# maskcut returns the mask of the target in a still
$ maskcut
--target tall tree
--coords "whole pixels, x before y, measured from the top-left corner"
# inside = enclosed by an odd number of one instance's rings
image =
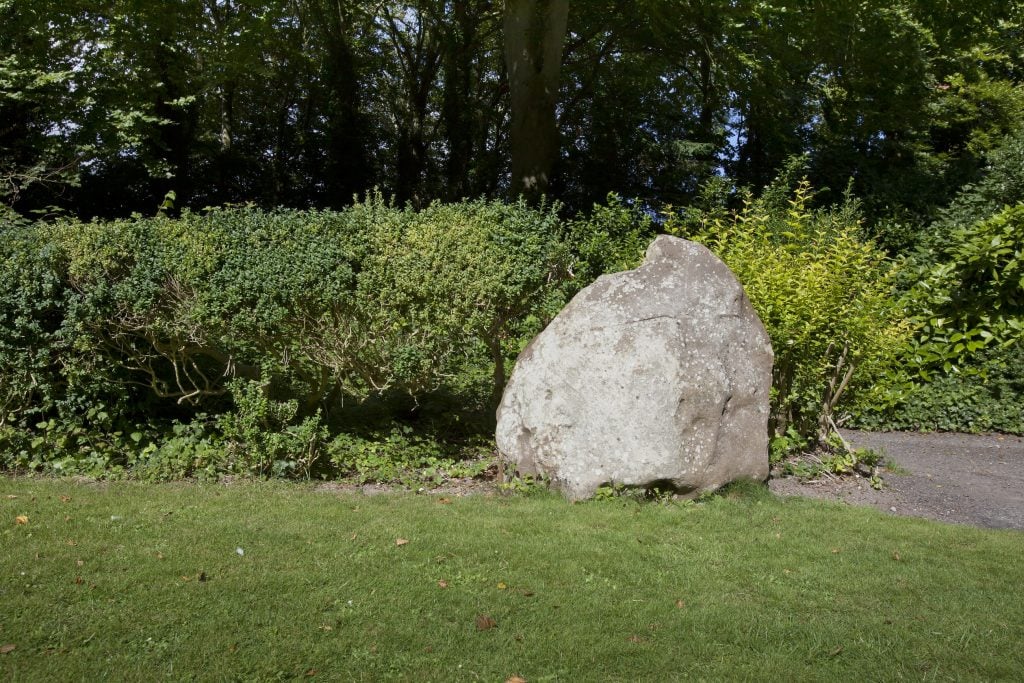
[[[572,207],[585,208],[614,192],[646,202],[684,205],[698,192],[699,186],[725,164],[728,91],[725,80],[735,60],[733,45],[725,40],[725,29],[740,11],[731,0],[589,0],[572,4],[563,67],[559,125],[564,143],[553,189],[555,195]]]
[[[501,85],[502,75],[500,49],[501,12],[488,0],[452,0],[436,18],[442,53],[442,95],[439,113],[447,157],[444,164],[444,188],[441,194],[445,199],[454,200],[475,195],[493,193],[496,178],[486,177],[497,174],[490,162],[495,151],[489,136],[500,126],[504,113]]]
[[[559,152],[559,138],[556,109],[563,50],[567,27],[569,0],[506,0],[504,20],[505,55],[510,97],[511,194],[536,199],[546,193],[550,184],[552,171]]]
[[[29,6],[21,5],[13,0],[0,0],[0,94],[0,202],[11,205],[27,204],[28,209],[51,203],[78,180],[77,151],[61,145],[61,136],[55,134],[56,122],[71,121],[82,103],[66,85],[73,80],[74,56],[69,50],[53,51],[50,44],[54,36],[69,43],[75,43],[76,27],[51,15],[53,8],[47,0]],[[82,13],[84,8],[76,7],[76,13]]]
[[[372,186],[419,207],[433,200],[503,194],[549,195],[580,211],[614,191],[650,204],[687,205],[704,182],[724,172],[737,184],[760,189],[796,156],[827,203],[851,183],[872,223],[926,224],[961,186],[983,177],[989,153],[1024,122],[1023,4],[996,0],[814,0],[295,0],[0,0],[0,196],[22,213],[56,204],[90,217],[154,211],[167,190],[175,190],[179,207],[250,201],[267,206],[339,206]],[[902,238],[886,242],[897,251],[912,243]]]
[[[352,41],[355,10],[351,3],[326,0],[301,0],[299,13],[315,37],[319,53],[323,55],[321,77],[326,86],[325,129],[326,144],[325,185],[328,205],[339,206],[348,203],[354,194],[365,191],[369,165],[368,150],[368,127],[362,107],[363,98]]]

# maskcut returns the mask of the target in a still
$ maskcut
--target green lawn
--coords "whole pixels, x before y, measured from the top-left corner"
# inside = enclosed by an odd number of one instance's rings
[[[325,680],[504,681],[515,674],[531,681],[722,679],[777,680],[1024,680],[1024,533],[979,530],[882,515],[871,510],[759,496],[668,507],[620,500],[571,506],[555,496],[444,498],[406,494],[367,496],[318,492],[298,484],[99,484],[0,478],[0,652],[2,680]]]

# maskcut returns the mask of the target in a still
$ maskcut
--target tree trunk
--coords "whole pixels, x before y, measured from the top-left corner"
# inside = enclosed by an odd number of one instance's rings
[[[362,109],[360,82],[355,53],[351,41],[351,20],[348,4],[329,0],[307,0],[303,5],[306,15],[300,14],[315,32],[323,50],[323,77],[329,99],[325,106],[326,124],[326,144],[324,166],[320,171],[325,184],[327,205],[337,207],[346,205],[356,193],[366,190],[370,186],[367,141],[367,124]]]
[[[159,88],[153,112],[162,122],[153,140],[156,155],[168,166],[167,178],[157,180],[158,202],[171,192],[175,194],[174,207],[186,206],[191,196],[192,182],[190,157],[198,125],[198,111],[195,104],[179,105],[174,103],[188,93],[187,87],[177,75],[188,69],[188,64],[182,64],[180,56],[162,43],[155,50],[155,65]]]
[[[511,196],[523,195],[535,202],[547,191],[559,149],[556,109],[563,47],[567,29],[569,0],[506,0],[504,17],[505,57],[507,67],[511,109],[510,143],[511,151]]]
[[[473,159],[473,146],[478,120],[471,101],[472,74],[478,24],[470,9],[470,0],[457,0],[453,4],[454,26],[444,44],[444,76],[442,110],[442,119],[448,150],[446,166],[446,199],[457,201],[470,195],[470,170]]]
[[[232,82],[223,85],[221,92],[221,124],[220,137],[221,149],[224,153],[230,151],[233,145],[234,133],[234,104],[235,84]]]

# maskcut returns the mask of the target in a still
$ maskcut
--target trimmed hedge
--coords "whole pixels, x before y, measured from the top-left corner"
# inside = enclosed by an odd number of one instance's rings
[[[403,393],[416,402],[441,389],[459,394],[482,411],[502,388],[507,362],[583,282],[571,277],[573,259],[566,241],[573,228],[559,219],[556,208],[483,201],[431,206],[420,212],[394,206],[375,194],[341,212],[263,211],[251,208],[218,209],[174,219],[162,216],[109,222],[5,223],[0,225],[0,446],[7,465],[25,466],[102,451],[95,467],[128,465],[141,446],[159,440],[152,425],[172,418],[188,424],[200,410],[215,415],[206,421],[236,450],[238,468],[267,473],[302,446],[305,461],[315,460],[345,408]],[[94,438],[102,433],[118,443],[102,445]]]

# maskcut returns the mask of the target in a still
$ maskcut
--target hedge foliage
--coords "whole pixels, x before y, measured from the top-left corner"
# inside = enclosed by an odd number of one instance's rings
[[[978,432],[1024,433],[1024,343],[1007,347],[992,347],[977,352],[968,368],[958,373],[933,373],[928,381],[920,381],[904,392],[900,403],[880,410],[865,406],[856,414],[857,426],[870,429]]]
[[[418,397],[462,381],[478,387],[503,378],[505,355],[515,351],[514,338],[535,333],[562,304],[571,288],[567,230],[554,209],[484,201],[432,206],[421,212],[393,206],[376,194],[342,212],[262,211],[250,208],[218,209],[174,219],[162,216],[109,222],[3,223],[0,249],[0,424],[10,443],[16,433],[32,437],[1,446],[33,461],[32,450],[82,453],[81,444],[39,437],[58,432],[140,434],[138,426],[165,415],[189,421],[197,410],[231,414],[218,422],[221,432],[248,454],[245,468],[267,473],[302,441],[318,458],[332,413],[366,399],[400,393]],[[256,432],[290,434],[294,437],[258,440]],[[127,460],[131,437],[114,459]]]
[[[512,359],[576,292],[601,274],[637,266],[654,233],[648,214],[613,197],[586,216],[564,221],[556,207],[481,201],[434,205],[417,212],[372,195],[341,212],[264,211],[245,207],[105,222],[26,222],[8,214],[0,218],[0,467],[166,478],[234,473],[297,476],[348,474],[361,478],[409,478],[414,469],[442,478],[487,446],[489,427]],[[953,238],[904,270],[862,235],[856,205],[811,211],[811,189],[803,182],[793,191],[776,186],[735,212],[710,207],[665,217],[661,228],[709,245],[737,274],[768,329],[776,354],[770,428],[784,439],[826,439],[837,411],[853,410],[863,426],[1020,430],[1022,292],[1020,258],[1024,233],[1024,205],[1009,206],[992,216],[957,228]]]

